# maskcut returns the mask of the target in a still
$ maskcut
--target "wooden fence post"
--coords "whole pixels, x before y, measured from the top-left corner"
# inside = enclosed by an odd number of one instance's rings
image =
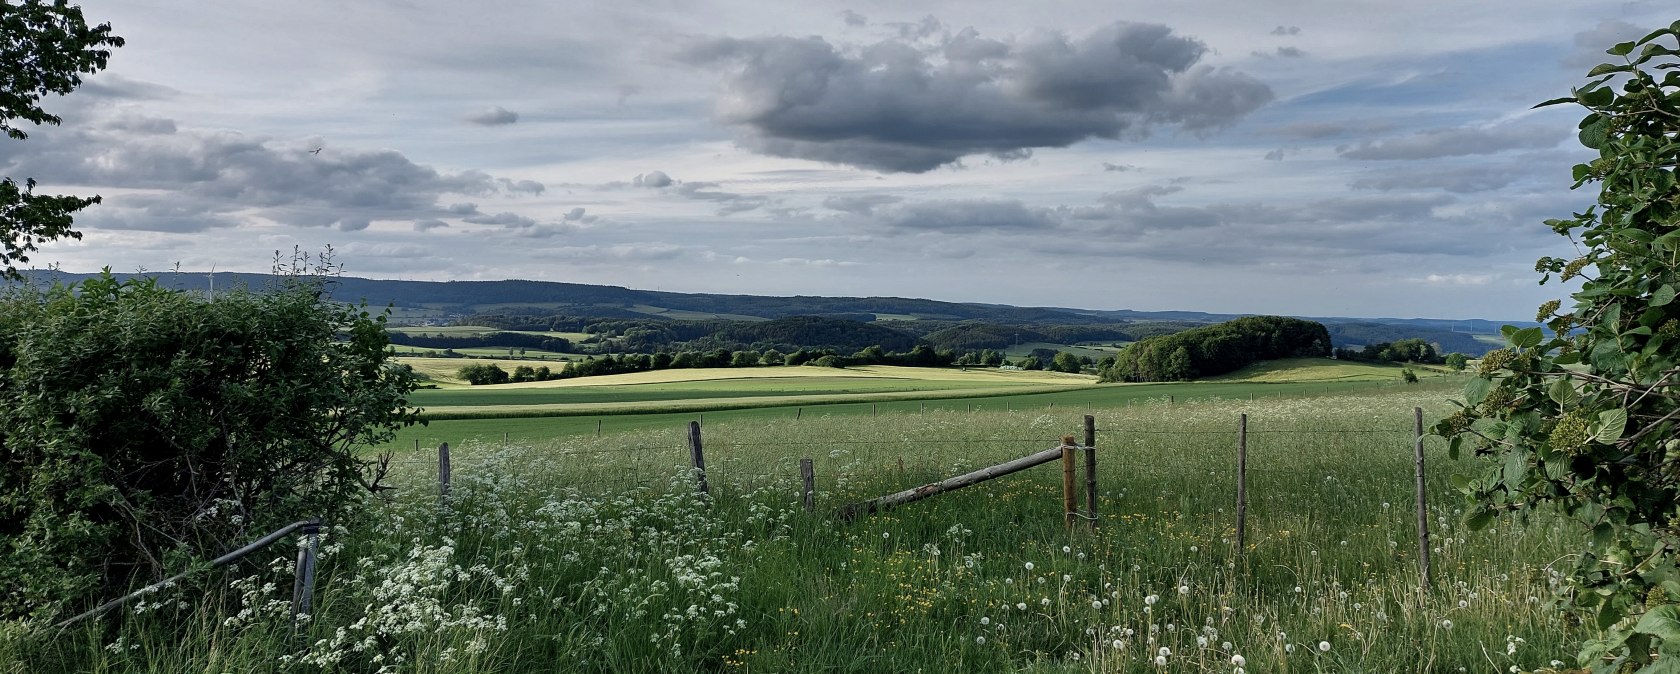
[[[1416,503],[1421,589],[1426,592],[1431,588],[1432,582],[1426,494],[1424,447],[1422,409],[1414,406],[1414,446],[1416,493]]]
[[[598,418],[597,423],[596,432],[595,434],[598,439],[601,436],[602,430],[602,420]]]
[[[321,523],[318,517],[310,520],[302,529],[304,544],[300,546],[294,579],[294,590],[291,607],[292,629],[296,634],[300,616],[310,616],[312,609],[312,598],[315,575],[316,556],[319,544],[319,532]]]
[[[796,410],[796,421],[802,417],[802,407],[798,407]]]
[[[689,425],[689,443],[691,451],[691,460],[693,468],[696,472],[697,488],[700,493],[709,495],[709,486],[707,480],[702,441],[700,421],[691,421]]]
[[[446,501],[450,495],[451,479],[450,447],[446,442],[439,445],[438,452],[438,474],[440,503]]]
[[[800,461],[800,470],[802,482],[802,497],[804,509],[808,513],[814,512],[814,474],[813,459],[803,457]]]
[[[1070,435],[1062,438],[1061,454],[1063,471],[1063,496],[1064,518],[1066,527],[1071,530],[1074,525],[1077,514],[1077,497],[1075,489],[1075,474],[1076,470],[1074,437]]]
[[[1097,527],[1097,462],[1095,442],[1096,434],[1094,415],[1085,415],[1084,420],[1087,493],[1087,512],[1089,527],[1094,531]]]
[[[1247,416],[1244,412],[1239,418],[1238,452],[1236,522],[1236,532],[1237,548],[1239,555],[1245,550],[1246,536],[1246,469],[1247,447]]]

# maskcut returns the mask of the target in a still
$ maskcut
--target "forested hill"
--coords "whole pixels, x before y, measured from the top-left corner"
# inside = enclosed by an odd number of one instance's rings
[[[511,320],[522,316],[552,323],[551,317],[564,317],[579,325],[606,319],[701,321],[751,321],[803,316],[822,316],[866,323],[884,322],[947,348],[966,348],[1028,342],[1128,341],[1234,319],[1237,315],[1183,311],[1153,312],[963,303],[900,297],[838,297],[701,294],[638,290],[623,287],[527,280],[479,281],[410,281],[336,277],[331,292],[334,299],[396,308],[395,323],[450,323],[489,313]],[[1440,346],[1440,351],[1479,355],[1491,347],[1475,335],[1497,335],[1503,322],[1486,320],[1306,317],[1327,326],[1335,347],[1350,348],[1417,337]],[[167,286],[200,291],[241,287],[261,288],[272,281],[267,274],[162,272],[150,274]],[[25,273],[36,282],[73,281],[93,275],[38,271]],[[960,323],[956,329],[928,334]],[[1509,321],[1524,328],[1533,323]]]

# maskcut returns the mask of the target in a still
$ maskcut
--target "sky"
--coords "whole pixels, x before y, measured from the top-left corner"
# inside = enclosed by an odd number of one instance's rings
[[[1571,191],[1570,166],[1592,157],[1574,140],[1580,107],[1532,105],[1570,92],[1611,45],[1680,19],[1664,2],[1559,0],[875,1],[618,0],[614,2],[323,0],[84,0],[84,14],[128,41],[75,93],[42,101],[64,124],[30,129],[26,141],[0,140],[0,175],[39,180],[38,193],[104,196],[76,219],[83,239],[46,244],[32,262],[72,271],[268,271],[277,252],[332,250],[348,276],[421,280],[539,279],[680,292],[910,297],[1034,306],[1339,316],[1521,319],[1570,288],[1538,284],[1537,257],[1572,257],[1573,245],[1542,224],[1593,204],[1592,186]]]

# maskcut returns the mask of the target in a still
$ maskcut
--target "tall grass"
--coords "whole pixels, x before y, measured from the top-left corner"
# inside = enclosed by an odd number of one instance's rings
[[[292,554],[283,554],[207,591],[165,591],[122,613],[59,635],[22,625],[0,625],[0,656],[13,671],[766,672],[1032,671],[1037,672],[1427,672],[1545,670],[1570,661],[1582,634],[1547,605],[1560,579],[1553,567],[1583,535],[1544,515],[1474,533],[1460,528],[1447,475],[1456,468],[1430,444],[1435,587],[1419,589],[1412,490],[1411,407],[1444,412],[1438,394],[1413,389],[1301,400],[1165,402],[1097,411],[1102,524],[1097,532],[1064,529],[1058,469],[1040,467],[844,525],[823,515],[834,507],[1055,446],[1063,434],[1078,434],[1080,414],[933,411],[926,414],[738,419],[705,427],[711,497],[695,495],[681,427],[531,444],[456,448],[452,501],[440,507],[434,467],[426,456],[399,458],[396,495],[371,504],[364,520],[335,525],[324,549],[317,613],[294,638],[287,612]],[[1246,550],[1234,547],[1236,419],[1250,413],[1249,527]],[[816,462],[819,512],[809,516],[800,507],[797,464],[802,456]]]

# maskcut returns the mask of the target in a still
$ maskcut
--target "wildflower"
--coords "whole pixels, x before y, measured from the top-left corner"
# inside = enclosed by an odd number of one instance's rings
[[[1193,545],[1190,548],[1190,552],[1195,553],[1199,552],[1199,546]]]
[[[1154,661],[1157,667],[1164,667],[1167,663],[1167,658],[1164,656],[1157,656]]]
[[[1092,605],[1093,609],[1100,610],[1104,607],[1103,601],[1099,600],[1093,600]]]
[[[1189,587],[1186,585],[1180,585],[1178,589],[1178,593],[1182,596],[1188,595],[1189,591]]]
[[[1036,567],[1033,563],[1029,561],[1024,564],[1025,570],[1031,571]]]
[[[1295,649],[1294,644],[1290,643],[1286,643],[1284,646],[1285,654],[1292,654]]]
[[[884,532],[886,531],[882,532],[882,537],[884,540],[890,538],[890,532]]]
[[[1221,643],[1221,649],[1226,651],[1230,651],[1233,647],[1233,643],[1226,641]]]
[[[986,639],[983,635],[981,636],[976,636],[975,640],[977,644],[982,645],[986,643]]]
[[[1231,658],[1231,663],[1235,666],[1240,668],[1246,666],[1246,660],[1241,654],[1233,654]]]
[[[1145,597],[1144,601],[1146,605],[1151,606],[1155,605],[1159,599],[1158,595],[1152,594]]]
[[[1207,638],[1203,636],[1197,636],[1197,643],[1199,648],[1206,648],[1208,644]]]
[[[1015,605],[1017,609],[1022,611],[1026,610],[1027,606],[1026,602],[1019,602]]]
[[[979,621],[981,625],[989,625],[991,621],[989,617],[983,616]]]
[[[1063,554],[1071,553],[1071,546],[1064,545],[1061,550],[1065,553]]]
[[[1049,606],[1051,602],[1049,598],[1046,597],[1041,599],[1041,606]]]
[[[1170,656],[1172,651],[1167,647],[1163,646],[1158,649],[1158,656]]]
[[[1330,642],[1326,641],[1320,641],[1318,645],[1318,650],[1321,652],[1329,652],[1331,648]]]

